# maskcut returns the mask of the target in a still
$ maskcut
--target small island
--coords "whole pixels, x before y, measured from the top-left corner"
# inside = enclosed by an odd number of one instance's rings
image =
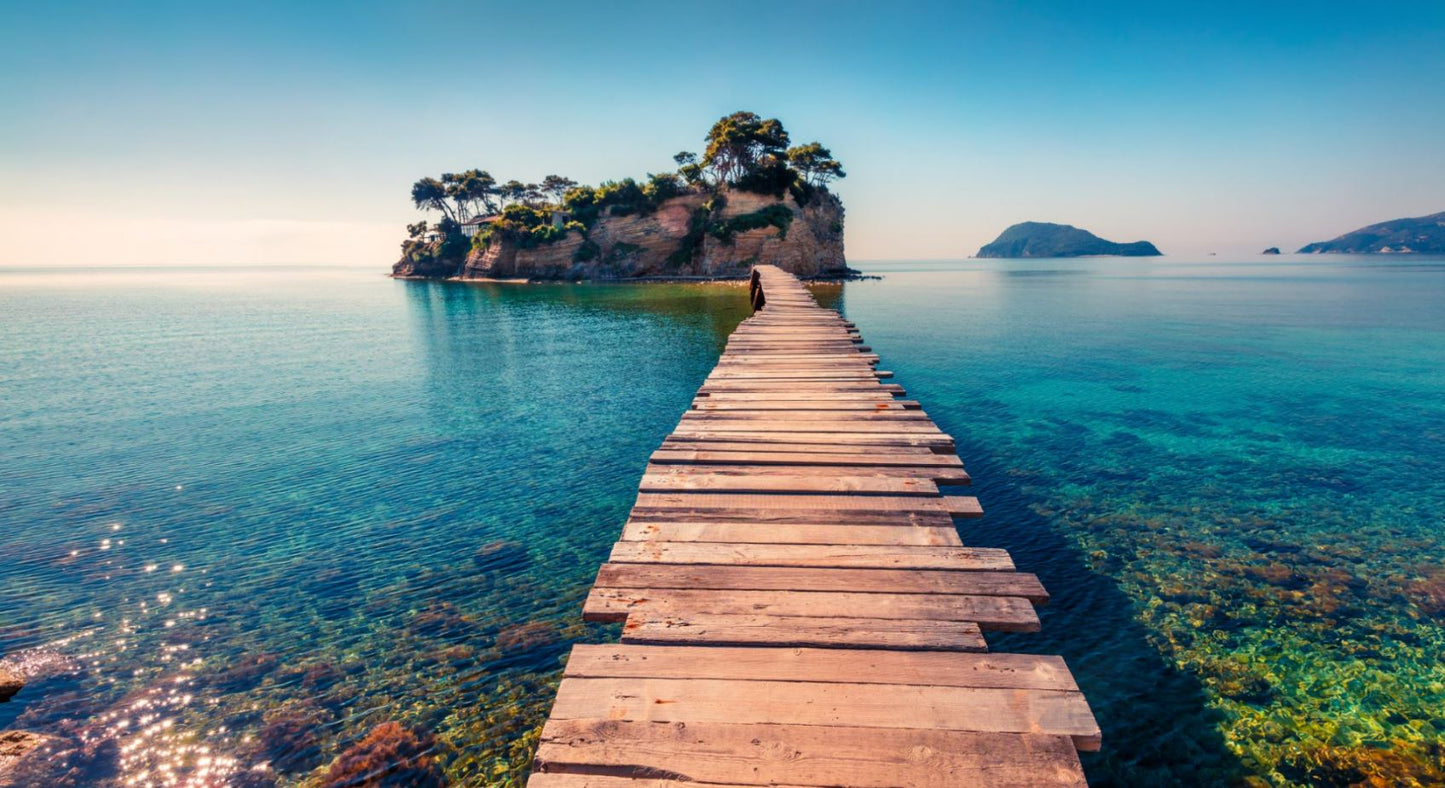
[[[1008,228],[992,242],[982,247],[975,256],[979,258],[1045,258],[1091,256],[1160,256],[1161,252],[1151,243],[1144,241],[1129,243],[1117,243],[1103,239],[1087,231],[1068,225],[1031,221],[1016,224]]]
[[[1315,253],[1394,254],[1423,253],[1438,254],[1445,253],[1445,211],[1422,217],[1396,219],[1367,226],[1337,237],[1329,241],[1311,243],[1301,248],[1298,253]]]
[[[1261,255],[1281,255],[1281,250],[1277,247],[1269,247],[1262,251]]]
[[[684,151],[672,157],[676,170],[590,186],[553,174],[537,184],[497,180],[486,170],[474,169],[419,179],[411,189],[415,207],[441,215],[435,225],[422,221],[410,226],[392,275],[403,278],[564,280],[725,279],[746,277],[754,264],[774,264],[802,278],[845,278],[857,274],[846,266],[843,247],[843,205],[827,184],[847,175],[828,149],[817,142],[794,146],[780,121],[740,111],[719,119],[706,135],[703,155]]]

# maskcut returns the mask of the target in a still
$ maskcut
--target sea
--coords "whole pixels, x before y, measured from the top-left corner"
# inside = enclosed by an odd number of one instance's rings
[[[345,777],[348,749],[364,739],[406,754],[413,784],[521,785],[569,645],[615,639],[617,628],[581,623],[581,601],[625,520],[648,456],[675,424],[749,305],[738,284],[492,284],[394,281],[369,268],[294,267],[0,269],[0,664],[26,676],[27,687],[0,708],[0,727],[49,737],[7,777],[21,785],[311,785]],[[959,523],[964,544],[1006,548],[1052,592],[1040,633],[990,636],[992,649],[1063,654],[1101,723],[1104,749],[1083,759],[1094,785],[1428,785],[1445,783],[1445,264],[1442,257],[1279,256],[1248,259],[1122,258],[852,262],[875,279],[814,287],[819,300],[853,319],[886,368],[955,440],[987,515]]]

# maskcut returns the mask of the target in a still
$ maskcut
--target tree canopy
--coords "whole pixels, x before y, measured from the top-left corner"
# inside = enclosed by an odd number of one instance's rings
[[[705,139],[708,144],[703,157],[704,164],[711,169],[719,183],[735,183],[761,166],[767,166],[769,159],[778,160],[784,156],[789,143],[789,136],[778,119],[764,119],[752,112],[740,111],[719,119],[711,128]]]
[[[789,163],[804,179],[809,185],[822,186],[834,179],[847,177],[840,164],[833,158],[831,152],[816,141],[805,145],[788,148],[786,155]]]
[[[447,173],[442,175],[442,182],[446,185],[447,193],[457,207],[457,220],[462,221],[483,213],[494,213],[497,207],[495,187],[496,181],[487,171],[471,169],[460,173]]]

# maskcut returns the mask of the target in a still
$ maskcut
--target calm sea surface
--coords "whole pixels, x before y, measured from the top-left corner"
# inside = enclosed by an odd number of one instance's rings
[[[31,683],[0,710],[0,725],[55,737],[17,779],[44,784],[294,784],[325,776],[339,754],[373,731],[402,748],[431,748],[431,769],[460,784],[516,784],[571,641],[610,639],[614,630],[580,624],[581,600],[627,515],[646,458],[676,422],[746,308],[741,288],[716,285],[472,285],[398,282],[358,269],[259,269],[0,270],[0,654]],[[817,289],[821,301],[844,309],[904,386],[955,439],[988,515],[963,527],[966,544],[1006,547],[1053,592],[1040,634],[990,638],[995,648],[1064,654],[1103,724],[1105,750],[1085,763],[1097,784],[1441,784],[1445,774],[1445,259],[1283,258],[1234,263],[1110,259],[854,264],[884,279]]]

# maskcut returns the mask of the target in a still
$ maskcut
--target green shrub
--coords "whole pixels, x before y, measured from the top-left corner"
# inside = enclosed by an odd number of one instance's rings
[[[794,216],[791,210],[785,205],[779,203],[771,205],[752,213],[739,215],[727,220],[713,222],[707,227],[707,232],[725,244],[733,244],[735,234],[771,226],[778,228],[778,238],[785,238]]]
[[[662,203],[667,200],[685,193],[685,189],[677,175],[670,173],[663,173],[650,175],[648,184],[643,187],[643,191],[654,209]]]
[[[780,198],[798,181],[798,173],[781,160],[776,158],[770,158],[760,162],[737,180],[735,187],[739,190],[768,195]]]
[[[642,188],[631,177],[619,181],[607,181],[597,188],[595,194],[595,202],[599,209],[606,209],[610,215],[619,216],[650,212],[653,206]]]
[[[601,251],[599,245],[593,241],[587,239],[582,242],[574,252],[572,258],[572,262],[577,263],[585,263],[597,258]]]
[[[691,262],[700,246],[707,231],[714,201],[724,199],[721,195],[717,195],[709,202],[693,210],[689,222],[689,229],[680,241],[678,249],[668,256],[667,261],[670,265],[679,266],[685,265]]]

